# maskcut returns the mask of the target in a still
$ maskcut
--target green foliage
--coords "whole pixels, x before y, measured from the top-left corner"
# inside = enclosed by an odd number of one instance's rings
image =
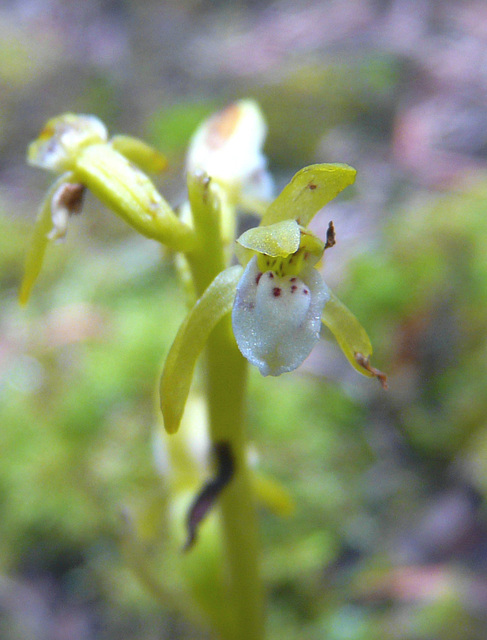
[[[171,106],[166,105],[152,115],[148,125],[149,137],[156,142],[169,154],[180,154],[184,152],[187,146],[189,138],[194,132],[198,125],[212,113],[218,107],[215,101],[191,101],[186,103],[181,103]]]
[[[487,371],[485,355],[487,327],[483,311],[487,303],[487,264],[485,260],[487,229],[486,209],[487,193],[485,182],[481,178],[464,192],[447,195],[394,216],[386,226],[380,246],[356,261],[352,268],[347,282],[345,298],[371,331],[371,336],[379,361],[389,362],[406,394],[392,392],[390,400],[399,412],[400,425],[416,447],[430,455],[451,459],[481,425],[486,410],[484,389]]]
[[[150,606],[139,590],[118,578],[122,566],[113,554],[96,552],[96,540],[113,529],[120,507],[127,506],[135,513],[148,513],[159,488],[152,466],[151,438],[153,382],[183,312],[170,270],[159,268],[155,251],[149,260],[145,241],[122,242],[102,251],[91,250],[88,264],[77,249],[66,272],[44,279],[47,300],[24,315],[16,308],[11,273],[19,273],[18,246],[23,240],[22,227],[14,227],[1,252],[4,293],[3,335],[8,337],[12,351],[1,389],[0,537],[3,569],[19,567],[34,546],[49,543],[44,553],[56,546],[92,557],[86,571],[96,570],[96,583],[110,585],[111,600],[131,609]],[[280,479],[297,503],[296,514],[283,521],[263,513],[264,571],[271,589],[271,637],[292,638],[305,630],[307,637],[366,640],[376,637],[435,637],[455,638],[460,625],[475,625],[458,602],[436,601],[410,610],[408,630],[390,633],[394,609],[380,613],[366,604],[344,605],[362,572],[362,589],[371,589],[372,581],[360,563],[353,568],[347,587],[329,589],[321,576],[351,547],[367,553],[370,567],[383,565],[383,555],[375,537],[415,495],[414,478],[396,492],[394,500],[383,505],[390,512],[380,526],[368,490],[367,476],[376,459],[363,426],[370,419],[367,406],[317,378],[290,375],[277,379],[251,377],[250,425],[259,450],[258,467]],[[391,218],[374,250],[353,262],[341,293],[370,331],[379,362],[390,362],[394,381],[387,399],[400,428],[419,455],[450,460],[463,456],[467,475],[485,494],[487,485],[485,411],[485,348],[487,332],[483,310],[487,302],[485,240],[487,233],[485,186],[481,181],[468,192],[447,196]]]

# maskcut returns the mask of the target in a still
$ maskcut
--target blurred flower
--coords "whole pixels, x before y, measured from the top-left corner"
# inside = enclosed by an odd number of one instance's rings
[[[107,131],[102,122],[93,116],[67,113],[49,120],[37,139],[30,144],[28,151],[28,162],[34,166],[63,173],[46,195],[38,215],[32,241],[26,258],[25,273],[20,292],[20,302],[25,305],[40,271],[48,241],[61,239],[65,237],[70,216],[81,211],[84,192],[87,187],[108,207],[146,237],[156,239],[174,249],[189,250],[194,246],[194,232],[178,218],[143,171],[160,171],[167,165],[164,156],[140,140],[127,136],[116,136],[109,141]]]
[[[77,157],[84,147],[94,144],[107,142],[108,134],[106,127],[98,118],[88,115],[79,115],[68,113],[61,116],[55,117],[48,121],[36,140],[29,145],[27,159],[29,164],[58,172],[68,171],[73,169]]]
[[[217,113],[202,123],[193,136],[189,148],[187,158],[187,167],[188,173],[196,174],[200,172],[204,173],[225,189],[227,196],[233,203],[254,209],[253,204],[270,200],[273,192],[273,184],[271,176],[266,170],[267,160],[262,150],[266,134],[266,125],[259,107],[253,100],[248,99],[235,102],[222,111]]]

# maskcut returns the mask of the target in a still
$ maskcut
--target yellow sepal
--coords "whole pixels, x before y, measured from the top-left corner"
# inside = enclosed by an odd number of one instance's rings
[[[66,173],[59,178],[49,189],[43,201],[38,213],[31,241],[26,255],[24,273],[19,293],[19,301],[21,305],[27,304],[33,287],[41,270],[46,248],[50,240],[48,236],[53,227],[51,206],[53,197],[58,188],[63,184],[69,182],[72,178],[72,173]]]
[[[193,230],[179,219],[148,177],[127,159],[108,144],[94,144],[83,150],[76,159],[75,168],[76,179],[90,189],[102,202],[143,235],[159,241],[174,250],[191,251],[195,244],[195,235]]]
[[[297,173],[274,201],[269,206],[262,220],[262,225],[268,225],[287,220],[297,220],[300,225],[306,227],[318,211],[348,186],[355,182],[356,170],[345,164],[316,164],[304,168]]]
[[[330,329],[342,350],[352,366],[363,375],[370,377],[375,377],[373,373],[360,364],[360,355],[367,361],[372,353],[372,346],[369,338],[365,330],[357,319],[349,309],[330,291],[330,298],[325,305],[322,315],[322,322]],[[356,358],[358,353],[359,359]]]
[[[165,363],[160,383],[160,400],[165,429],[169,433],[174,433],[178,430],[188,395],[196,362],[211,332],[218,322],[231,310],[235,296],[236,287],[243,270],[241,266],[233,266],[220,273],[209,286],[195,305],[181,326],[170,350]]]
[[[130,136],[122,135],[118,135],[111,138],[110,144],[113,148],[139,167],[143,171],[151,173],[158,173],[167,168],[168,162],[166,157],[160,152],[141,140]]]
[[[251,470],[251,482],[258,502],[267,508],[276,515],[282,517],[289,517],[293,515],[296,507],[295,503],[289,492],[278,481],[263,473]]]

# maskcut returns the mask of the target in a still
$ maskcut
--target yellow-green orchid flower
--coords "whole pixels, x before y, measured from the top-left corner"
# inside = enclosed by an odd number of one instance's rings
[[[369,364],[372,347],[366,332],[352,313],[329,290],[315,267],[324,253],[325,247],[333,245],[333,237],[326,245],[306,227],[314,215],[340,192],[355,181],[356,170],[345,164],[322,164],[307,167],[298,172],[265,212],[260,226],[243,233],[237,241],[237,256],[244,267],[232,266],[219,274],[197,302],[181,327],[167,358],[161,380],[161,404],[166,430],[171,434],[178,429],[190,386],[195,363],[215,325],[231,310],[233,331],[239,348],[243,355],[265,375],[278,375],[296,369],[309,354],[319,338],[322,322],[331,330],[352,366],[365,376],[375,376],[385,385],[385,376]]]
[[[179,220],[144,171],[159,172],[167,165],[164,156],[140,140],[127,136],[116,136],[109,140],[107,130],[101,121],[93,116],[68,113],[49,120],[37,139],[29,145],[28,162],[33,165],[62,174],[47,194],[39,212],[31,245],[26,258],[25,273],[20,292],[20,301],[25,305],[41,268],[48,241],[65,237],[69,216],[80,211],[84,192],[87,187],[103,203],[143,235],[157,240],[176,250],[189,251],[195,246],[195,235],[192,229]]]

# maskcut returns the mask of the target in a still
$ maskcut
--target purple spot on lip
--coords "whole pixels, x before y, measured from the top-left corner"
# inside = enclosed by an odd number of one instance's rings
[[[281,289],[279,287],[275,287],[274,289],[273,287],[273,293],[274,297],[279,297],[281,294]]]
[[[256,285],[258,285],[261,277],[262,275],[261,271],[256,277],[255,281]]]
[[[305,289],[303,289],[303,293],[306,295],[310,294],[309,293],[309,290]]]
[[[292,283],[296,282],[297,278],[295,277],[294,277],[290,279],[290,282],[294,282]]]
[[[296,285],[292,285],[291,288],[291,293],[294,293],[296,291],[297,287]]]
[[[274,278],[274,274],[271,272],[269,272],[268,275],[269,279],[273,279]]]

